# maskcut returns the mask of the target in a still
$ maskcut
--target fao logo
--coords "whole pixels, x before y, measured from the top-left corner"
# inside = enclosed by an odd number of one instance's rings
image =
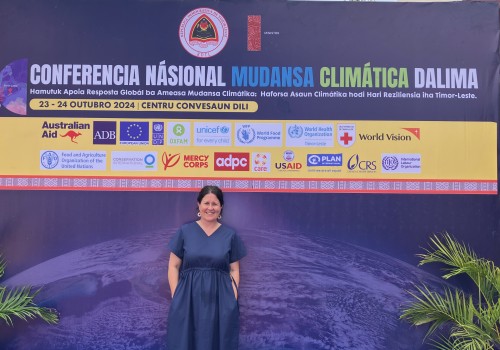
[[[56,167],[57,166],[59,162],[59,158],[58,154],[53,151],[45,151],[41,156],[41,164],[44,168],[48,169],[52,169]]]
[[[179,28],[179,35],[180,41],[184,49],[193,56],[200,58],[208,58],[217,55],[227,44],[229,33],[228,25],[224,17],[218,12],[209,8],[198,8],[188,13],[181,22]]]

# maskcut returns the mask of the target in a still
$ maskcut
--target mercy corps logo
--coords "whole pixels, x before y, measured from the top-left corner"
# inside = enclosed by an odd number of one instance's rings
[[[199,169],[208,168],[209,155],[199,154],[188,154],[181,156],[180,153],[172,154],[165,152],[162,155],[163,170],[165,171],[169,168],[172,168],[176,166],[182,161],[182,166],[185,168],[194,168]]]
[[[183,19],[179,27],[179,35],[180,41],[184,49],[193,56],[200,58],[208,58],[217,55],[224,48],[227,43],[229,32],[228,26],[224,17],[218,12],[209,8],[198,8],[188,13]]]

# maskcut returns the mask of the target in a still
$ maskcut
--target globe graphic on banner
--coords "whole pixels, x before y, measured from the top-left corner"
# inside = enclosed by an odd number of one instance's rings
[[[27,115],[27,75],[28,63],[27,59],[21,59],[12,62],[3,68],[0,72],[0,105],[2,105],[11,112],[21,115]]]
[[[406,291],[416,284],[426,283],[433,288],[439,288],[439,279],[419,269],[391,257],[357,246],[338,241],[313,239],[302,233],[253,229],[240,231],[250,254],[241,262],[240,309],[240,349],[367,349],[423,349],[422,341],[425,330],[412,327],[399,319],[402,305],[410,299]],[[17,274],[6,281],[7,286],[27,285],[44,286],[37,298],[39,304],[58,308],[61,315],[60,323],[54,327],[37,320],[27,323],[15,320],[15,328],[0,337],[0,348],[6,349],[164,349],[168,309],[171,301],[167,278],[167,243],[175,230],[167,232],[152,232],[104,242],[76,250],[51,259]]]

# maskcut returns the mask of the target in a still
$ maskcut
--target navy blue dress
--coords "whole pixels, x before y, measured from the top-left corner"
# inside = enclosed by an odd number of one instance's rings
[[[223,224],[209,237],[195,221],[184,225],[179,229],[168,245],[172,253],[182,260],[179,282],[175,290],[168,317],[167,342],[169,350],[234,350],[238,348],[239,328],[239,307],[233,290],[229,264],[238,261],[246,255],[246,250],[243,243],[234,230]]]

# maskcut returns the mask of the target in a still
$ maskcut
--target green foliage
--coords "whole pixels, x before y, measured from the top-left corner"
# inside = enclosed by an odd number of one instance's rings
[[[50,324],[57,324],[59,320],[59,316],[56,310],[37,306],[33,300],[40,290],[40,289],[33,292],[31,287],[27,286],[7,291],[7,287],[0,286],[0,318],[4,320],[8,325],[12,326],[13,322],[12,317],[14,316],[26,321],[39,317]],[[5,271],[6,263],[0,256],[0,277],[2,277]]]
[[[445,265],[445,273],[442,277],[446,279],[462,274],[468,275],[477,287],[477,295],[466,295],[462,290],[446,288],[442,293],[432,291],[425,285],[421,287],[416,286],[416,291],[408,292],[415,299],[403,311],[400,319],[405,319],[416,326],[429,324],[429,329],[426,335],[426,339],[439,330],[441,335],[430,342],[438,350],[491,350],[500,348],[500,268],[496,267],[493,262],[480,258],[467,246],[459,242],[446,232],[440,237],[434,235],[430,240],[430,249],[425,249],[425,253],[417,255],[421,258],[419,265],[430,263],[440,263]]]

